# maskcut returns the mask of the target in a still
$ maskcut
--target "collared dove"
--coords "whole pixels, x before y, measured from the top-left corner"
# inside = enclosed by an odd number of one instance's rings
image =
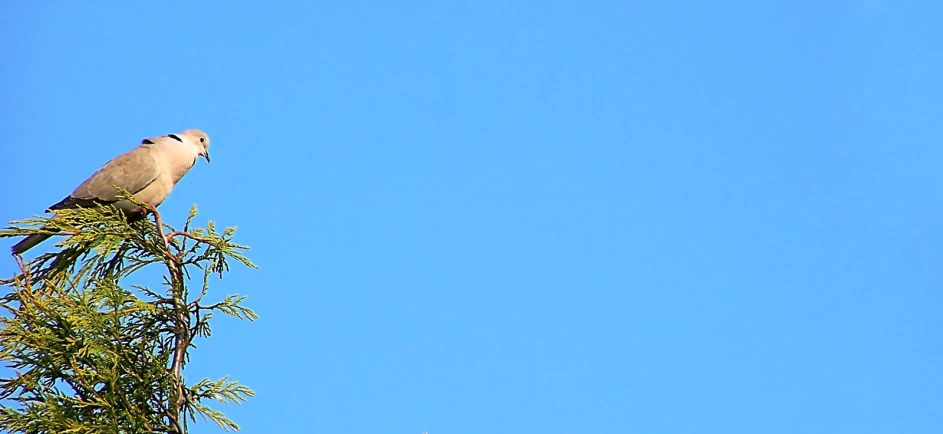
[[[114,158],[93,174],[74,190],[72,194],[48,208],[47,212],[71,208],[113,204],[130,217],[140,218],[145,215],[140,208],[131,201],[118,199],[119,192],[115,187],[120,187],[131,193],[139,201],[156,208],[168,197],[176,183],[195,165],[197,159],[200,155],[210,162],[208,150],[210,143],[208,136],[200,130],[191,129],[180,133],[144,139],[138,147]],[[13,254],[19,255],[50,237],[50,234],[34,234],[26,237],[12,247]]]

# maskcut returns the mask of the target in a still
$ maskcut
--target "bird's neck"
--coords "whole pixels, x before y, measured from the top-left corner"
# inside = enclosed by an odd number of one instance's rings
[[[166,160],[164,163],[168,169],[175,185],[194,165],[199,154],[198,150],[190,144],[177,142],[169,142],[164,144],[167,152],[165,152]]]

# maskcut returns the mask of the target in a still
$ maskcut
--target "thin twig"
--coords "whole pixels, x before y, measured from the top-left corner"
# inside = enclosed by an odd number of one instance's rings
[[[25,282],[25,288],[32,289],[30,276],[29,269],[23,259],[21,255],[15,255],[16,260],[24,278]]]
[[[157,210],[153,205],[148,205],[147,210],[154,215],[156,225],[159,233],[164,243],[165,248],[169,253],[170,249],[166,236],[164,234],[164,228],[162,220],[160,214]]]
[[[165,236],[168,242],[173,238],[177,236],[181,236],[182,237],[191,239],[198,243],[205,243],[207,242],[187,232],[179,231],[175,231]]]

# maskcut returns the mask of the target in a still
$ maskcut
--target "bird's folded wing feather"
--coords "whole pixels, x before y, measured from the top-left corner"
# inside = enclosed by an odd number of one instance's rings
[[[113,202],[118,200],[119,191],[114,186],[120,187],[133,194],[138,193],[158,178],[160,166],[156,154],[158,150],[144,144],[111,160],[77,187],[70,196],[49,208],[51,211],[89,203]]]

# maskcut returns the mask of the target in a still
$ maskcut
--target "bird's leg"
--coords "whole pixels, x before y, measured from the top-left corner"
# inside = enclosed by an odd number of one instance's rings
[[[127,212],[128,223],[136,222],[147,217],[150,211],[146,207],[142,206],[137,206],[132,209],[128,214]]]

